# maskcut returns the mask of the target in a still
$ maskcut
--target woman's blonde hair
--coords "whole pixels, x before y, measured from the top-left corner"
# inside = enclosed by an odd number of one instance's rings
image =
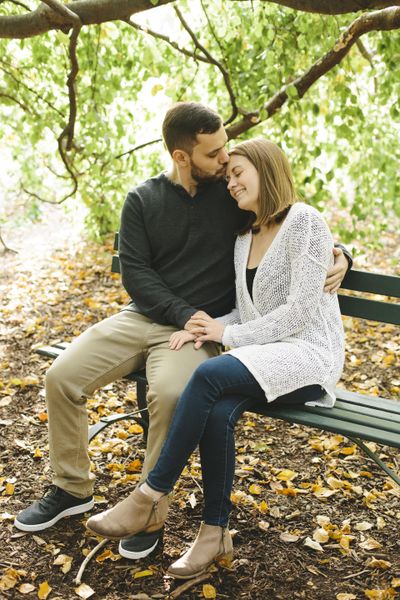
[[[291,169],[287,158],[283,151],[274,143],[261,137],[242,142],[229,151],[230,156],[234,155],[243,156],[251,162],[259,174],[259,214],[255,224],[252,218],[253,228],[272,223],[279,223],[286,215],[291,206],[299,200],[295,190]],[[247,230],[251,227],[252,223],[248,224]]]

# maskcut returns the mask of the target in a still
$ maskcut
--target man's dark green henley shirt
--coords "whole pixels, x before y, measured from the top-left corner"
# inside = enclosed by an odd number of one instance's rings
[[[130,309],[143,314],[159,324],[168,324],[181,328],[197,310],[203,310],[213,317],[221,316],[231,311],[235,304],[234,242],[237,233],[249,216],[239,209],[227,190],[225,182],[201,184],[193,197],[180,185],[172,183],[164,173],[145,181],[128,194],[122,211],[119,248],[122,282],[132,301]]]

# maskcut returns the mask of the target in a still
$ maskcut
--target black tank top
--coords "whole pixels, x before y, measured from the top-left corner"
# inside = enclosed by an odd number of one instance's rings
[[[257,270],[258,266],[254,268],[247,268],[246,271],[246,279],[247,287],[251,298],[253,301],[253,284],[254,280]]]

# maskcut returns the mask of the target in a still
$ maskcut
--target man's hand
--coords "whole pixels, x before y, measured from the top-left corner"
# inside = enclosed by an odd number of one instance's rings
[[[348,262],[343,252],[340,248],[335,247],[333,248],[334,260],[334,266],[328,270],[324,288],[324,292],[336,293],[339,288],[347,272],[348,266]]]
[[[179,350],[184,344],[195,340],[195,335],[185,330],[181,330],[176,332],[175,332],[170,336],[169,341],[169,348],[172,350]]]
[[[197,311],[197,312],[193,314],[191,318],[188,320],[184,326],[184,330],[191,331],[195,326],[192,321],[193,319],[198,318],[209,318],[209,316],[206,312],[202,311]]]
[[[190,332],[196,336],[195,347],[200,347],[196,345],[201,342],[202,344],[206,341],[214,341],[220,343],[222,342],[222,338],[225,326],[216,320],[207,315],[203,317],[199,317],[195,313],[188,322],[190,325]]]

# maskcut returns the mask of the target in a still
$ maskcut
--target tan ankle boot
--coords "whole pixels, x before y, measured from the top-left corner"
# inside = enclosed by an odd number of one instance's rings
[[[187,552],[169,567],[167,574],[180,579],[189,579],[197,576],[203,573],[214,561],[223,563],[229,565],[233,556],[233,546],[231,537],[228,528],[209,525],[202,523],[199,532],[195,541]]]
[[[129,496],[112,508],[89,518],[85,526],[93,533],[111,539],[121,539],[143,531],[151,532],[162,528],[165,522],[168,510],[168,496],[164,495],[158,501],[154,501],[151,497],[143,493],[138,487]]]

